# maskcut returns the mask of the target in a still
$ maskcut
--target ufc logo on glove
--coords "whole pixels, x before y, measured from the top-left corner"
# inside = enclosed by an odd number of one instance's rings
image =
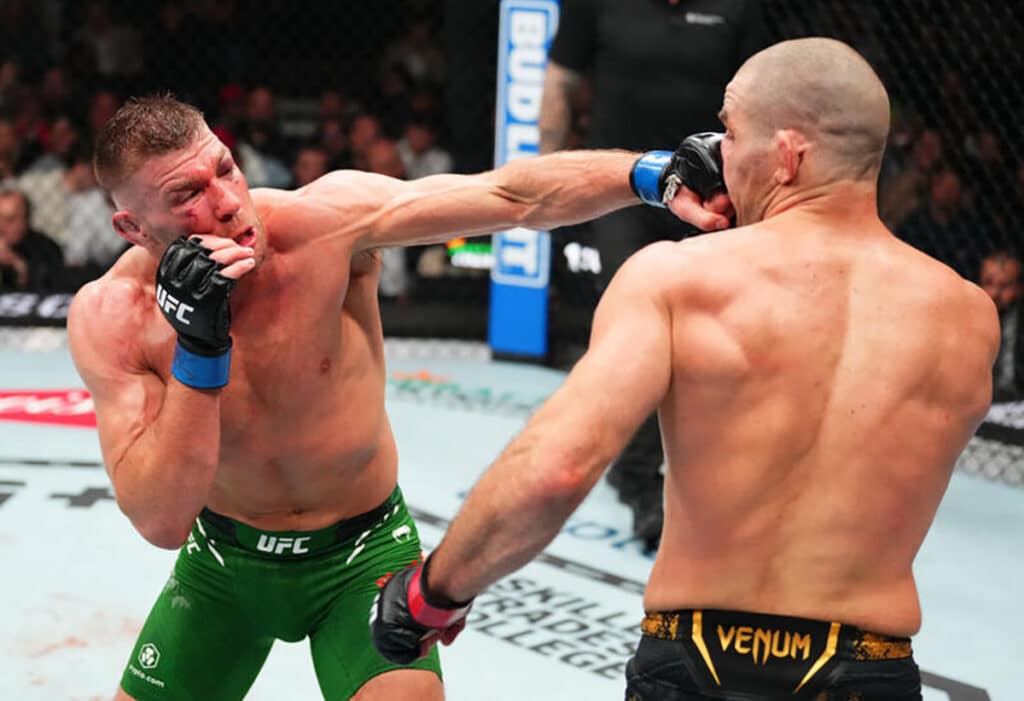
[[[194,310],[194,307],[190,305],[181,303],[177,298],[169,294],[159,283],[157,286],[157,303],[167,316],[173,316],[179,321],[187,325],[192,323],[186,316]]]

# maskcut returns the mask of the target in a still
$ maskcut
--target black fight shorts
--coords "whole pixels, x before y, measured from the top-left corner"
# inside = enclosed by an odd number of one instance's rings
[[[642,625],[643,636],[636,653],[628,663],[626,701],[773,701],[787,698],[796,701],[922,701],[920,673],[913,657],[910,639],[876,634],[838,623],[790,617],[717,610],[682,610],[647,614]]]

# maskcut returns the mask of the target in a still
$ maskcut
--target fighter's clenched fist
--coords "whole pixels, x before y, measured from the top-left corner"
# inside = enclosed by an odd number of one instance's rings
[[[161,258],[157,273],[157,302],[164,316],[179,335],[171,371],[174,377],[184,384],[198,388],[220,388],[228,383],[232,340],[229,334],[231,321],[229,295],[237,279],[254,268],[255,255],[252,249],[239,246],[226,238],[193,236],[188,239],[180,238],[170,244]]]

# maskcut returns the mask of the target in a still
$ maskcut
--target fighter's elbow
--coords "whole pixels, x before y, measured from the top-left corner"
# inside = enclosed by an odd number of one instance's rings
[[[504,196],[507,200],[510,211],[510,225],[517,227],[540,229],[547,225],[544,216],[544,209],[539,202],[505,193]]]
[[[131,504],[119,499],[118,505],[140,535],[148,542],[155,546],[163,549],[174,550],[178,549],[184,545],[188,538],[192,527],[192,519],[186,520],[174,514],[157,512],[149,506]]]
[[[551,460],[544,472],[541,489],[547,498],[559,501],[573,501],[582,500],[593,486],[596,481],[595,470],[590,469],[590,461],[576,451],[567,450],[558,452],[551,456]]]
[[[544,492],[550,498],[562,501],[570,501],[583,497],[590,488],[579,469],[566,468],[551,469],[544,482]]]
[[[182,527],[178,524],[162,523],[155,520],[135,521],[134,524],[136,529],[145,540],[156,547],[169,550],[179,550],[186,542],[190,532],[190,527]]]
[[[543,223],[545,209],[541,193],[532,191],[537,187],[527,184],[522,173],[523,166],[517,162],[512,162],[487,175],[487,193],[488,201],[495,204],[495,211],[500,213],[503,227],[508,228],[522,227],[527,228],[539,228]]]

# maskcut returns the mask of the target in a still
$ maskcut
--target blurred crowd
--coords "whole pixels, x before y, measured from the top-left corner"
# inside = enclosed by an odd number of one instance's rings
[[[452,66],[440,39],[442,13],[426,1],[389,0],[392,22],[380,24],[369,11],[313,5],[304,13],[293,12],[289,3],[234,0],[180,0],[132,3],[109,0],[3,0],[0,4],[0,290],[72,291],[108,268],[126,246],[110,227],[112,204],[96,184],[90,166],[91,146],[99,129],[129,95],[168,89],[203,108],[216,133],[234,152],[252,187],[298,188],[334,168],[356,168],[408,179],[459,169],[452,156],[451,111],[444,108],[445,91],[468,75],[490,70],[491,64]],[[902,239],[951,265],[964,276],[1013,293],[992,293],[1004,314],[1015,314],[1024,218],[1024,156],[1006,120],[1013,121],[1002,87],[972,79],[968,67],[941,61],[929,72],[893,64],[891,47],[858,24],[852,11],[833,33],[853,43],[878,66],[894,97],[892,135],[881,178],[879,205],[884,222]],[[424,279],[452,272],[443,250],[388,251],[380,294],[401,301]],[[585,82],[575,94],[569,148],[584,143],[593,93]],[[309,54],[337,55],[337,70],[317,74]],[[1016,347],[1016,322],[1004,334]],[[316,26],[338,18],[349,19],[347,25]],[[279,35],[275,21],[289,23],[291,29]],[[1010,377],[1015,358],[1003,363]],[[489,134],[493,124],[478,125]]]
[[[76,3],[42,0],[8,0],[0,3],[0,290],[73,291],[108,268],[127,247],[111,228],[112,204],[95,182],[91,167],[91,148],[100,129],[128,96],[155,91],[172,91],[202,108],[215,133],[233,152],[251,187],[299,188],[333,169],[356,168],[407,180],[454,170],[452,156],[440,145],[445,64],[430,17],[420,11],[403,16],[390,40],[371,45],[375,53],[366,60],[372,72],[319,81],[314,91],[283,94],[278,86],[295,66],[284,60],[277,75],[261,80],[243,67],[245,56],[222,39],[233,35],[246,3],[179,0],[147,4],[149,13],[123,12],[128,4],[98,0]],[[387,251],[381,294],[398,298],[409,294],[422,249]],[[287,41],[266,28],[246,37],[252,44]],[[354,78],[364,82],[357,91],[349,86]],[[220,72],[224,81],[209,80]]]

